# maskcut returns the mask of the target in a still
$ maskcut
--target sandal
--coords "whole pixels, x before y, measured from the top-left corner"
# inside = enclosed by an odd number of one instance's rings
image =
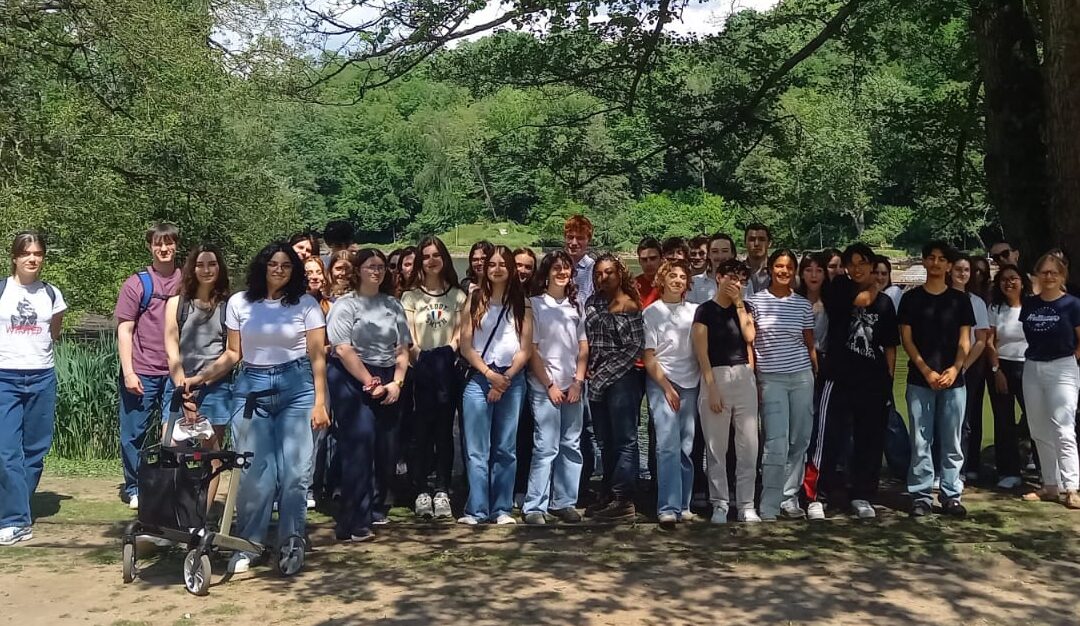
[[[1058,491],[1049,491],[1044,488],[1039,490],[1027,493],[1021,496],[1021,500],[1028,502],[1058,502],[1060,497]]]
[[[1061,498],[1061,503],[1066,507],[1070,509],[1080,509],[1080,494],[1075,491],[1065,491]]]

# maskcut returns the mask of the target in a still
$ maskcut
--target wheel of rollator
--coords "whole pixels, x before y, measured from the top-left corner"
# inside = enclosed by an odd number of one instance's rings
[[[304,565],[305,551],[305,541],[303,537],[296,535],[289,537],[281,544],[273,561],[275,571],[280,575],[286,577],[292,576],[300,572]]]
[[[197,549],[191,549],[186,555],[183,565],[183,574],[185,587],[189,593],[199,596],[208,594],[212,573],[211,563],[209,556]]]
[[[135,544],[124,542],[122,550],[122,561],[123,581],[125,584],[133,582],[138,573],[136,563]]]

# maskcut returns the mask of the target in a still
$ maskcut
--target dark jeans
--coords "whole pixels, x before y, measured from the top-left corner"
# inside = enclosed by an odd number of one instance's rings
[[[411,480],[417,493],[449,492],[454,453],[453,429],[455,412],[460,399],[456,372],[454,368],[455,353],[449,345],[422,352],[413,368],[415,396],[415,418],[412,430],[413,456],[409,464]],[[428,488],[428,478],[434,468],[435,475],[434,490]]]
[[[525,400],[522,405],[518,421],[516,451],[517,465],[514,494],[526,494],[534,447],[533,439],[535,427],[535,423],[531,403]]]
[[[825,379],[822,389],[814,438],[811,443],[804,482],[804,489],[808,500],[827,500],[829,495],[843,488],[845,482],[837,469],[837,459],[844,454],[849,442],[854,441],[850,459],[846,466],[851,486],[848,499],[872,501],[877,496],[889,410],[889,399],[892,392],[890,380],[858,383]]]
[[[633,499],[638,473],[638,449],[637,430],[639,414],[644,392],[644,371],[634,367],[604,391],[598,400],[589,400],[593,424],[602,455],[604,495],[609,495],[616,499]]]
[[[153,376],[137,374],[143,386],[144,394],[140,396],[132,394],[125,388],[121,372],[118,383],[119,397],[119,417],[120,445],[124,477],[123,490],[128,497],[137,495],[137,478],[140,459],[139,454],[143,447],[150,426],[158,424],[160,420],[155,420],[167,410],[163,405],[169,401],[163,396],[168,377],[167,375]],[[156,441],[160,436],[160,432],[155,432],[150,436]]]
[[[1021,409],[1021,421],[1026,421],[1025,406],[1022,386],[1023,362],[1000,359],[999,366],[1006,379],[1008,387],[1006,394],[997,393],[993,375],[988,380],[989,392],[994,418],[994,441],[996,468],[999,478],[1021,475],[1021,464],[1019,448],[1020,432],[1015,413],[1015,405],[1018,401]]]
[[[986,361],[984,356],[976,360],[965,374],[965,383],[967,394],[961,445],[965,453],[964,472],[979,472],[981,465],[983,402],[986,383]]]
[[[336,533],[339,538],[345,538],[371,527],[373,513],[385,517],[388,511],[387,496],[396,469],[400,404],[384,405],[363,390],[360,382],[349,373],[336,359],[328,373],[328,383],[338,409],[335,413],[338,447],[342,470],[342,503],[338,513]],[[369,372],[384,381],[394,380],[394,367],[381,367],[365,364]]]

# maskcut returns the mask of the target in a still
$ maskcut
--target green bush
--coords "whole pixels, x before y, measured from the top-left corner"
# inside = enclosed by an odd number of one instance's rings
[[[103,331],[96,340],[84,340],[65,338],[56,344],[56,370],[58,381],[57,411],[52,455],[75,460],[114,459],[119,456],[118,403],[118,356],[115,335]]]

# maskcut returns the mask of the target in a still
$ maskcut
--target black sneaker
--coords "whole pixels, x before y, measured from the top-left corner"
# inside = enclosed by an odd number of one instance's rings
[[[575,508],[571,507],[561,509],[550,509],[547,513],[564,523],[568,523],[572,524],[582,522],[582,517]]]
[[[597,516],[599,512],[607,508],[607,507],[611,501],[606,498],[599,498],[588,505],[585,509],[584,516],[587,518],[592,518]]]
[[[918,500],[913,505],[911,512],[911,516],[915,518],[928,517],[932,512],[931,504],[923,500]]]
[[[636,516],[636,509],[634,503],[629,500],[616,499],[596,513],[596,519],[604,521],[622,521],[633,520]]]
[[[524,521],[526,525],[542,525],[546,524],[546,519],[543,513],[535,512],[527,513],[524,517]]]
[[[967,510],[958,499],[950,499],[942,502],[942,512],[946,515],[957,518],[964,518],[967,514]]]

